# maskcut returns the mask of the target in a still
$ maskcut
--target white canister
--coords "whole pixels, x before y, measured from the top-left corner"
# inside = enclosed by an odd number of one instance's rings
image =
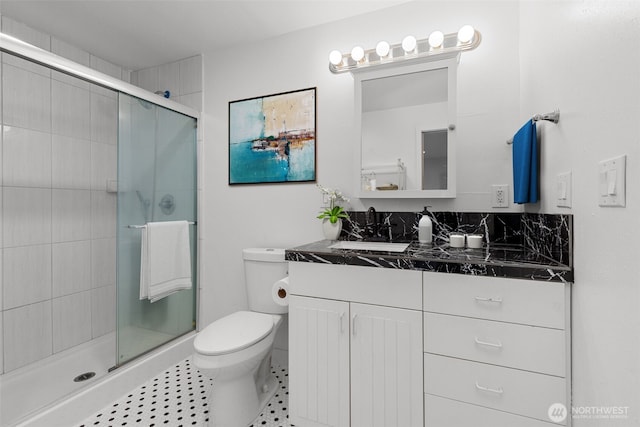
[[[469,248],[473,248],[477,249],[483,247],[483,240],[482,235],[478,235],[472,234],[466,236],[467,247]]]
[[[450,247],[457,248],[463,248],[465,245],[465,236],[462,234],[450,234],[449,237],[449,241]]]

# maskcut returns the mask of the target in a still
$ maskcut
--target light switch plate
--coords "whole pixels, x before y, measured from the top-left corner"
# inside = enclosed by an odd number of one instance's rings
[[[557,185],[556,190],[557,206],[570,208],[572,201],[572,175],[571,171],[563,173],[557,175]]]
[[[598,188],[599,206],[608,207],[626,207],[626,154],[615,158],[599,162],[598,169]]]

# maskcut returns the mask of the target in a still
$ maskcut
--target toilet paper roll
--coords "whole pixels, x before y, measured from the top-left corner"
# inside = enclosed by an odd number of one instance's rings
[[[273,283],[272,290],[272,298],[275,303],[281,306],[288,306],[289,302],[289,277],[285,277]]]

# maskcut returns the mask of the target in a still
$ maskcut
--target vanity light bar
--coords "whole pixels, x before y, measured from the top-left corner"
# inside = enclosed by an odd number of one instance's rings
[[[343,53],[337,50],[332,51],[329,56],[329,70],[336,74],[347,72],[352,72],[376,66],[405,62],[431,61],[453,57],[460,52],[474,49],[481,43],[481,33],[470,26],[465,24],[457,33],[444,34],[439,31],[432,32],[428,38],[417,40],[412,36],[405,37],[401,43],[391,45],[385,41],[379,42],[376,48],[365,50],[360,46],[355,46],[351,52]]]

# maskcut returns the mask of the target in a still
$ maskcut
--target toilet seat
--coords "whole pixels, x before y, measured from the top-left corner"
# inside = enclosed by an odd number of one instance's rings
[[[265,338],[273,329],[274,325],[274,319],[272,315],[247,311],[239,311],[224,317],[210,324],[196,336],[194,343],[195,350],[199,353],[205,355],[221,355],[236,352],[251,346]]]

